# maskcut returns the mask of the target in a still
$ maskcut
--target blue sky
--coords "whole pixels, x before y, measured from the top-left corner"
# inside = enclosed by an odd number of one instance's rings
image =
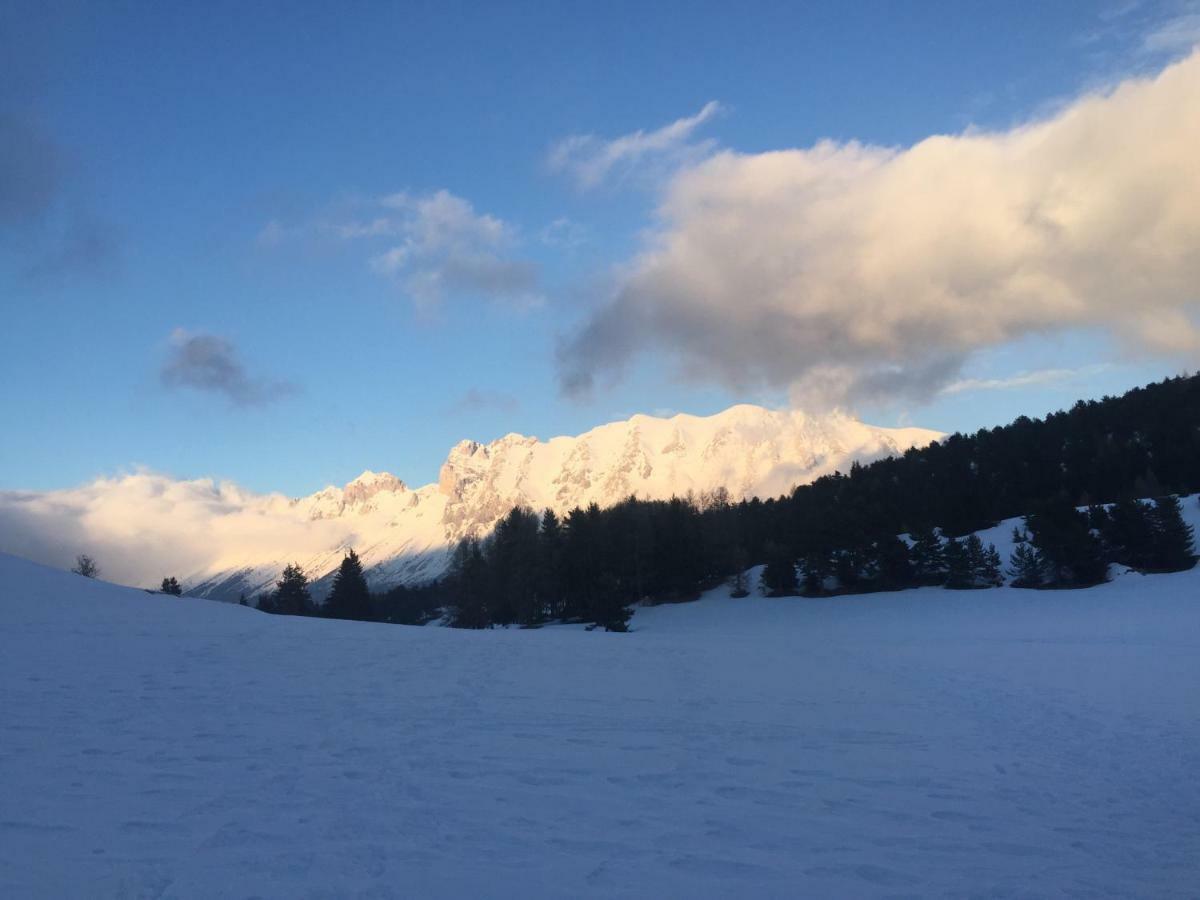
[[[791,371],[757,377],[753,359],[713,375],[679,363],[683,337],[664,325],[625,363],[624,350],[572,342],[644,268],[638,256],[664,227],[660,207],[679,174],[726,150],[749,156],[832,141],[904,149],[932,135],[1001,131],[1052,115],[1081,95],[1160,68],[1187,54],[1198,17],[1187,3],[1002,3],[722,4],[641,4],[9,4],[0,16],[0,53],[10,71],[0,95],[0,231],[0,488],[48,490],[140,465],[181,477],[223,476],[255,489],[301,494],[375,468],[417,484],[433,480],[446,450],[460,438],[489,440],[512,430],[548,438],[640,412],[713,412],[740,400],[781,406],[796,398]],[[947,350],[955,369],[919,392],[858,394],[855,409],[870,421],[954,430],[997,424],[1179,372],[1191,356],[1117,346],[1107,319],[1015,328]],[[564,394],[562,353],[597,358],[595,386],[587,397]],[[895,367],[913,367],[913,354],[897,352]]]

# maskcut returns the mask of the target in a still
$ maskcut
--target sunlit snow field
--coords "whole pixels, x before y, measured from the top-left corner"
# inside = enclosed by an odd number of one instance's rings
[[[7,897],[906,897],[1196,897],[1200,885],[1200,574],[1125,576],[1097,589],[1064,592],[923,590],[834,599],[731,599],[720,590],[695,603],[638,610],[627,636],[573,628],[476,632],[271,617],[247,608],[118,588],[0,556],[0,895]]]

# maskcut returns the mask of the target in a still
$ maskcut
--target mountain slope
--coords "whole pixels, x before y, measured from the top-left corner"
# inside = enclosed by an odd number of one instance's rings
[[[631,495],[654,500],[726,489],[733,499],[776,496],[831,471],[929,443],[941,435],[918,428],[887,429],[866,425],[840,413],[818,416],[740,404],[713,416],[636,417],[600,426],[578,437],[537,438],[511,434],[487,444],[463,440],[450,451],[436,483],[412,489],[390,473],[366,472],[342,488],[332,486],[300,499],[248,493],[232,485],[205,481],[181,482],[146,473],[100,482],[74,492],[0,496],[0,526],[6,517],[18,523],[0,529],[0,549],[60,566],[83,550],[111,564],[106,573],[117,581],[152,586],[168,573],[179,573],[191,594],[229,600],[268,588],[286,563],[297,561],[317,583],[318,596],[349,546],[361,555],[373,588],[428,581],[443,572],[451,546],[465,536],[485,534],[515,504],[563,512],[594,502],[605,507]],[[57,555],[10,541],[13,532],[54,534]]]

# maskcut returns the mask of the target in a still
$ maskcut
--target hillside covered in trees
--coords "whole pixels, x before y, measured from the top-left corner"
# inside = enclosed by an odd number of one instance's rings
[[[457,546],[449,575],[438,583],[416,588],[396,588],[355,607],[353,617],[419,624],[446,609],[458,626],[535,625],[550,620],[586,621],[617,631],[625,628],[631,603],[683,602],[725,579],[740,579],[747,567],[765,563],[762,588],[775,595],[857,592],[936,584],[960,588],[988,587],[1008,576],[1015,586],[1082,587],[1104,580],[1108,562],[1154,572],[1188,568],[1194,563],[1192,535],[1180,516],[1177,495],[1200,490],[1200,376],[1182,376],[1097,401],[1082,401],[1043,420],[1023,417],[1006,426],[953,435],[937,443],[819,479],[779,498],[732,503],[724,492],[660,501],[628,499],[604,510],[593,504],[562,516],[521,508],[512,510],[486,540],[469,539]],[[1014,516],[1027,517],[1012,560],[1005,560],[967,535]],[[740,592],[759,586],[734,584]],[[1134,498],[1160,498],[1150,505]],[[295,591],[293,571],[286,590]]]

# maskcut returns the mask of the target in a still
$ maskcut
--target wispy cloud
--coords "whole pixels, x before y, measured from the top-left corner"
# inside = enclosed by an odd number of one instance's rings
[[[1153,53],[1180,53],[1189,51],[1200,44],[1200,10],[1195,10],[1174,16],[1156,24],[1143,38],[1142,46],[1145,51]]]
[[[1064,383],[1101,374],[1112,369],[1112,364],[1102,363],[1075,368],[1049,368],[1019,373],[1005,378],[977,379],[961,379],[945,386],[940,392],[943,396],[967,392],[1004,390]]]
[[[546,246],[569,251],[575,250],[587,243],[588,239],[588,230],[585,226],[566,217],[559,217],[553,221],[539,232],[539,239]]]
[[[400,241],[372,259],[372,265],[379,272],[398,278],[420,308],[436,306],[447,294],[476,294],[522,306],[536,305],[541,299],[536,292],[538,273],[534,263],[512,258],[510,254],[516,243],[516,230],[495,216],[477,212],[469,201],[441,189],[429,195],[394,194],[381,201],[394,217],[374,219],[366,230],[375,235],[384,233],[386,226]]]
[[[241,407],[263,406],[296,394],[299,388],[293,383],[250,375],[240,360],[235,347],[228,339],[212,334],[189,332],[183,329],[175,329],[170,338],[170,352],[160,371],[161,384],[171,389],[186,388],[224,396],[231,404]]]
[[[712,139],[694,140],[695,132],[724,109],[717,101],[709,101],[694,115],[679,119],[653,131],[640,130],[611,139],[606,139],[590,134],[571,135],[556,142],[547,153],[547,165],[551,172],[569,174],[583,190],[593,188],[611,176],[624,177],[637,167],[649,164],[656,166],[677,165],[686,160],[699,158],[711,152],[717,146]]]
[[[492,410],[509,413],[514,412],[520,408],[519,400],[513,395],[506,392],[475,388],[471,388],[450,407],[450,411],[456,414],[473,413]]]
[[[450,295],[478,296],[522,309],[538,306],[543,299],[539,291],[539,266],[518,256],[521,240],[518,228],[498,217],[477,211],[469,201],[444,189],[425,194],[402,192],[350,205],[359,216],[331,215],[304,225],[289,225],[273,219],[262,228],[257,239],[263,246],[275,246],[303,236],[348,243],[361,242],[369,248],[369,264],[374,271],[395,281],[421,311],[431,311]]]

